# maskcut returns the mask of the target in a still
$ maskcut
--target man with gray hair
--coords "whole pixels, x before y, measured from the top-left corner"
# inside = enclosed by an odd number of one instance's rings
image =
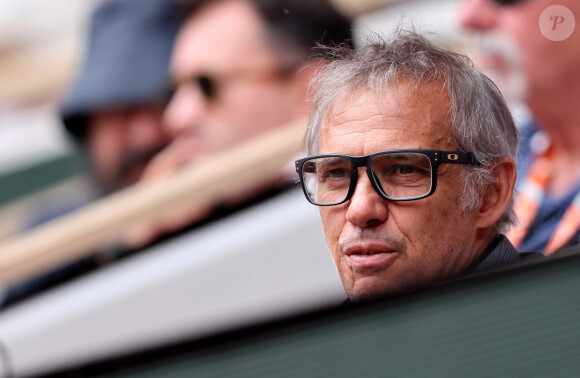
[[[518,253],[503,234],[514,221],[512,198],[516,176],[515,159],[519,135],[500,92],[490,80],[475,69],[467,57],[435,46],[415,32],[397,31],[390,41],[379,41],[357,50],[339,47],[327,51],[332,61],[320,71],[314,83],[314,98],[306,138],[309,156],[295,163],[307,201],[319,206],[325,236],[344,287],[351,300],[358,301],[379,295],[394,295],[473,273],[520,262],[532,255]]]

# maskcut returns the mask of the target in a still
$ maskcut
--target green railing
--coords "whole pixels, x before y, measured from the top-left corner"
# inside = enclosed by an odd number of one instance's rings
[[[4,174],[0,176],[0,207],[6,204],[42,190],[74,176],[80,172],[80,167],[77,156],[73,154],[67,154],[47,160],[37,164],[11,172]]]
[[[343,307],[240,330],[197,341],[185,342],[147,352],[106,361],[73,370],[82,374],[112,377],[402,377],[514,377],[522,376],[571,377],[580,375],[580,255],[572,254],[536,264],[459,281],[409,295],[358,306]]]

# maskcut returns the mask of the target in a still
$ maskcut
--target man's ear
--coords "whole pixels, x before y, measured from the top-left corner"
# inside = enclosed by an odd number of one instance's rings
[[[503,158],[496,163],[493,169],[493,173],[496,181],[486,186],[484,195],[483,195],[479,205],[478,213],[477,228],[484,229],[490,227],[496,223],[508,208],[512,200],[517,173],[514,161],[510,158]]]

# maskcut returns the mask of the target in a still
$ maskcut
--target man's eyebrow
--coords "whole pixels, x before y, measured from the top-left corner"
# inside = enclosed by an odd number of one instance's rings
[[[323,156],[324,159],[318,161],[316,165],[321,167],[328,166],[340,163],[348,163],[348,161],[346,157],[342,157],[330,156],[327,157]]]
[[[395,153],[391,153],[393,154],[386,154],[381,156],[387,156],[390,158],[400,160],[409,161],[413,161],[422,160],[422,156],[416,153],[399,153],[401,154]]]

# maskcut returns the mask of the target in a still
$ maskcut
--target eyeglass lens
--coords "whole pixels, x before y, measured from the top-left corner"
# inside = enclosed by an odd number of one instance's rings
[[[191,77],[184,81],[196,85],[203,95],[206,100],[210,101],[215,99],[217,92],[217,88],[216,81],[210,77],[205,75],[197,75]],[[165,104],[169,104],[175,93],[179,85],[175,85],[168,88],[167,89],[163,99]]]
[[[389,153],[374,156],[371,161],[372,175],[383,195],[392,199],[411,199],[424,196],[430,192],[432,183],[432,172],[430,159],[426,155],[419,153]],[[330,204],[343,202],[347,197],[351,181],[351,165],[349,159],[342,157],[322,157],[309,160],[304,164],[302,171],[303,181],[307,195],[312,202],[320,204]]]
[[[211,78],[207,76],[203,75],[200,75],[195,78],[199,87],[199,88],[203,94],[206,98],[206,99],[211,100],[215,98],[216,92],[216,86],[215,81]]]
[[[495,3],[502,6],[506,6],[515,4],[524,0],[491,0]]]

